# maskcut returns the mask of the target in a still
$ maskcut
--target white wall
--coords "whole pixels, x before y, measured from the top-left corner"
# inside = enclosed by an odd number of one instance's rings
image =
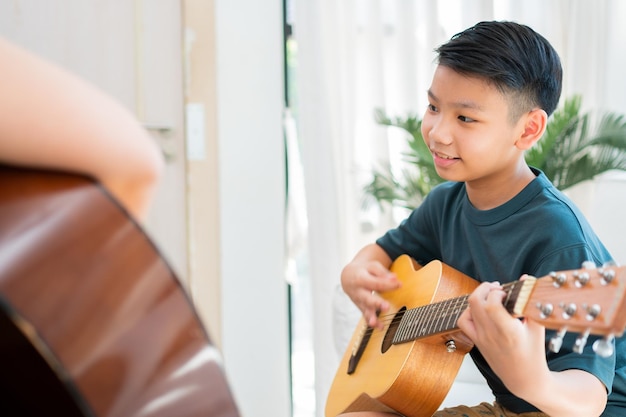
[[[289,367],[288,343],[287,294],[284,272],[284,231],[285,173],[282,123],[283,95],[283,69],[282,1],[218,0],[216,4],[217,120],[218,133],[221,234],[220,248],[222,273],[223,321],[222,340],[226,369],[244,417],[284,417],[290,415],[288,371]]]
[[[592,182],[586,182],[573,187],[566,192],[574,201],[583,212],[596,232],[612,255],[615,261],[620,264],[626,264],[626,247],[624,243],[626,239],[626,222],[624,222],[624,210],[626,206],[626,174],[619,172],[611,172],[602,175]]]

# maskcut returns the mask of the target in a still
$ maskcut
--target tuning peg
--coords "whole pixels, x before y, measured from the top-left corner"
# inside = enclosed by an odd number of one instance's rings
[[[574,273],[575,283],[576,287],[580,288],[584,286],[589,282],[590,278],[590,274],[586,271],[581,271],[583,272],[578,272]]]
[[[561,306],[563,310],[562,315],[563,319],[570,319],[573,317],[577,310],[577,305],[574,303],[570,303],[568,304],[562,304]]]
[[[554,310],[554,306],[550,303],[544,303],[546,304],[538,303],[536,305],[540,312],[540,316],[543,320],[551,316]]]
[[[596,266],[595,262],[591,261],[592,260],[587,260],[582,263],[582,268],[585,269],[595,269],[596,267]]]
[[[602,268],[598,271],[602,277],[600,282],[604,285],[607,285],[612,282],[616,275],[615,270],[610,268]]]
[[[611,334],[604,338],[596,340],[593,344],[593,349],[595,353],[602,357],[608,357],[612,355],[614,351],[613,341],[615,335]]]
[[[598,304],[592,304],[594,305],[586,306],[586,308],[585,308],[587,312],[586,318],[588,321],[592,321],[596,319],[600,314],[602,310],[601,306]]]
[[[563,326],[558,332],[555,336],[550,339],[549,346],[549,350],[554,353],[558,353],[560,351],[567,328]]]
[[[550,272],[550,276],[553,281],[554,286],[558,288],[562,286],[566,281],[567,280],[567,276],[563,273]]]
[[[585,346],[587,342],[590,331],[588,328],[587,330],[576,339],[573,349],[574,352],[578,353],[582,353]]]

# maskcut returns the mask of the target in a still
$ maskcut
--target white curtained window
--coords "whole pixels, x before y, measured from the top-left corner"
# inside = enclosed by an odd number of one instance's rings
[[[386,159],[397,160],[402,147],[402,139],[389,129],[376,125],[373,116],[374,109],[382,107],[390,116],[403,116],[410,112],[422,115],[426,105],[426,94],[434,67],[434,48],[447,40],[454,34],[482,20],[511,20],[529,25],[548,39],[560,54],[564,70],[564,98],[576,93],[583,94],[583,108],[626,113],[626,84],[623,75],[626,64],[626,2],[613,0],[293,0],[294,37],[297,43],[297,132],[301,155],[308,227],[308,284],[312,305],[312,336],[315,367],[316,416],[322,416],[327,392],[339,360],[334,333],[338,331],[333,306],[341,269],[364,244],[370,242],[395,223],[391,216],[372,210],[362,211],[362,189],[375,165]]]

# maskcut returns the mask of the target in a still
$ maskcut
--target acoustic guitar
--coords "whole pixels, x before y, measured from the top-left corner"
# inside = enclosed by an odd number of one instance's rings
[[[239,413],[224,375],[220,354],[212,343],[181,283],[146,234],[102,187],[87,178],[58,172],[39,171],[0,166],[0,361],[0,416],[127,417],[238,417]]]
[[[455,323],[466,308],[468,296],[479,283],[440,261],[433,261],[422,267],[405,254],[393,261],[391,268],[403,285],[399,289],[380,294],[391,306],[382,318],[384,329],[372,329],[361,319],[344,354],[329,391],[325,412],[326,417],[334,417],[342,413],[357,411],[378,411],[397,412],[409,417],[430,417],[439,407],[450,389],[464,356],[472,347],[471,342],[463,336]],[[558,330],[548,347],[557,353],[567,332],[578,333],[573,351],[581,352],[590,334],[605,336],[594,342],[593,347],[597,354],[607,356],[612,354],[613,338],[622,334],[626,325],[626,279],[624,267],[608,267],[597,268],[586,266],[576,270],[555,272],[541,278],[532,277],[503,285],[506,295],[504,306],[514,316],[536,321],[549,329]]]

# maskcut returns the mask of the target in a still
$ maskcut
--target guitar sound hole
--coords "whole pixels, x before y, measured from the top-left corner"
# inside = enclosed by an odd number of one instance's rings
[[[406,310],[406,307],[403,307],[397,311],[392,320],[385,334],[381,347],[381,352],[384,353],[393,345],[393,340],[395,335],[397,331],[401,320]]]

